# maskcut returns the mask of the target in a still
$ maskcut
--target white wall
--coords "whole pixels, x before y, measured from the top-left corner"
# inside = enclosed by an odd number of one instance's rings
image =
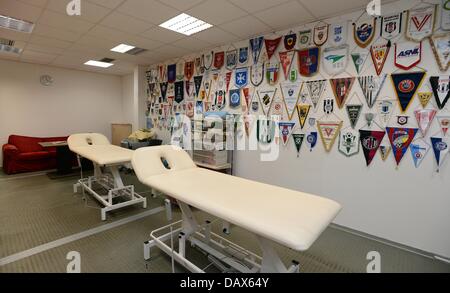
[[[32,136],[62,136],[80,132],[99,132],[111,137],[111,123],[119,123],[123,122],[122,105],[122,85],[120,76],[105,75],[38,65],[0,60],[0,144],[6,143],[9,135],[14,134]],[[51,75],[54,79],[54,84],[49,87],[41,86],[39,77],[44,74]],[[2,161],[0,156],[0,165]]]
[[[122,76],[122,102],[123,116],[124,122],[132,124],[134,117],[134,111],[133,107],[134,99],[134,76],[135,75],[131,74],[130,75]]]
[[[286,147],[282,147],[279,159],[270,163],[260,162],[259,151],[236,152],[235,163],[235,173],[239,176],[331,198],[341,203],[343,208],[335,223],[389,240],[449,258],[450,254],[450,170],[449,161],[444,165],[440,173],[436,173],[436,164],[431,150],[419,169],[415,169],[409,150],[397,170],[392,154],[386,163],[382,162],[378,153],[371,166],[367,168],[362,151],[352,158],[347,158],[338,152],[336,143],[330,154],[326,153],[320,143],[311,154],[304,144],[300,157],[297,160],[295,148],[292,142]],[[423,58],[420,66],[427,69],[427,78],[419,91],[430,91],[428,80],[429,76],[443,74],[438,68],[428,41],[423,41]],[[419,1],[402,0],[382,7],[382,13],[388,14],[405,10],[415,6]],[[389,76],[379,98],[396,97]],[[344,20],[357,20],[362,11],[326,20],[330,24]],[[391,73],[396,70],[394,66],[394,48],[392,48],[384,69],[384,73]],[[417,97],[406,114],[410,116],[410,127],[418,127],[412,112],[420,106]],[[363,75],[376,75],[370,56],[365,65]],[[344,121],[344,128],[349,125],[348,117],[343,110],[336,109],[335,113]],[[352,26],[349,25],[348,43],[351,51],[356,48],[353,38]],[[339,76],[357,76],[353,64],[349,63],[347,73]],[[364,102],[363,94],[356,81],[350,97],[356,92]],[[321,67],[320,74],[308,80],[330,78]],[[287,34],[291,29],[265,36],[271,38]],[[435,121],[429,133],[433,135],[440,131]],[[236,49],[249,44],[247,40],[233,44]],[[320,118],[324,115],[321,108],[318,113],[310,113],[311,117]],[[302,27],[292,28],[293,32],[306,28],[313,28],[315,23]],[[227,44],[213,51],[225,51],[230,49],[231,45]],[[333,97],[330,86],[323,97]],[[357,127],[362,128],[365,122],[362,116]],[[395,126],[397,112],[390,123]],[[184,60],[192,59],[195,55],[185,56]],[[376,41],[379,34],[379,22],[377,29]],[[365,102],[364,113],[369,111]],[[170,59],[167,64],[177,62]],[[329,42],[324,47],[330,46]]]

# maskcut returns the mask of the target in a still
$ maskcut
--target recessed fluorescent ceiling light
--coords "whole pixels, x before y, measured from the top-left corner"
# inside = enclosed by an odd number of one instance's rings
[[[115,64],[110,63],[97,61],[93,60],[91,60],[84,63],[86,65],[98,67],[107,68],[114,65]]]
[[[175,17],[160,25],[161,27],[183,34],[189,36],[212,27],[212,25],[198,19],[187,14],[183,13]]]
[[[111,49],[111,51],[121,53],[125,53],[135,48],[135,46],[128,45],[124,44],[121,44]]]
[[[6,16],[2,15],[0,15],[0,27],[17,31],[21,32],[30,33],[32,32],[34,28],[34,24],[30,22],[21,20]]]

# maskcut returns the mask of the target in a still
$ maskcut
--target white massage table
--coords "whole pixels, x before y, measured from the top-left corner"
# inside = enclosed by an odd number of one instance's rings
[[[210,260],[217,263],[221,262],[240,272],[297,272],[300,265],[296,262],[289,268],[285,267],[272,246],[273,241],[296,251],[306,251],[335,218],[341,208],[339,204],[331,200],[312,195],[252,181],[204,169],[198,168],[186,152],[171,146],[137,149],[132,160],[133,168],[141,182],[177,200],[182,212],[182,221],[151,232],[151,240],[144,244],[144,259],[150,259],[150,249],[156,246],[171,256],[179,263],[193,272],[204,272],[186,258],[185,250],[186,240],[211,256]],[[229,232],[229,224],[241,227],[255,234],[261,247],[263,256],[261,257],[211,232],[211,224],[208,220],[203,226],[198,224],[192,212],[192,206],[224,221],[224,232]],[[174,235],[179,243],[178,252],[164,242],[173,241]],[[167,162],[168,169],[163,162]]]
[[[106,221],[106,213],[110,211],[137,204],[142,204],[144,209],[148,206],[146,199],[134,191],[134,186],[125,186],[121,178],[118,168],[119,166],[130,163],[133,155],[134,151],[112,145],[104,135],[92,133],[94,134],[76,134],[69,137],[68,141],[69,149],[80,157],[87,159],[93,162],[94,166],[94,176],[87,178],[80,179],[74,186],[74,192],[78,192],[78,187],[81,187],[83,191],[87,191],[93,196],[105,207],[101,209],[101,219]],[[93,189],[93,184],[98,184],[109,192],[107,195],[100,195]],[[128,199],[119,203],[113,203],[117,197]],[[108,174],[102,172],[102,167],[109,169],[112,177]]]

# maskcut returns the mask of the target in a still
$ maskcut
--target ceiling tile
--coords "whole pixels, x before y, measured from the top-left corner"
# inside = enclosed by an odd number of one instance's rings
[[[42,8],[41,8],[13,0],[0,0],[0,14],[16,18],[33,22],[36,22],[42,12]]]
[[[347,12],[354,11],[367,6],[370,1],[366,0],[341,0],[337,1],[321,0],[297,0],[301,3],[317,18],[323,18],[340,14]]]
[[[39,45],[28,43],[25,49],[37,52],[46,53],[50,54],[59,55],[63,54],[66,50],[66,49],[59,48],[48,46],[43,45]]]
[[[42,15],[38,23],[40,23],[60,29],[71,31],[78,33],[84,33],[94,26],[94,24],[80,19],[75,17],[57,13],[52,11],[46,10]]]
[[[194,35],[194,37],[200,40],[216,45],[221,45],[227,43],[233,42],[239,40],[239,37],[236,36],[221,29],[217,27],[213,27],[213,28],[206,30]]]
[[[182,11],[189,9],[202,2],[204,2],[204,0],[158,0],[158,1],[170,6],[177,10]]]
[[[71,0],[49,0],[48,4],[47,9],[61,14],[66,17],[73,18],[78,20],[82,20],[94,23],[98,22],[108,14],[112,11],[107,8],[87,2],[81,2],[81,16],[69,16],[66,11],[67,7]]]
[[[244,0],[246,1],[238,0],[228,0],[237,6],[245,10],[250,13],[254,13],[260,11],[276,6],[289,1],[290,0]]]
[[[26,49],[21,55],[20,60],[27,61],[32,61],[35,63],[44,64],[48,64],[52,62],[57,56],[57,55],[50,54],[46,53],[38,52]]]
[[[247,16],[245,17],[219,26],[226,31],[234,34],[238,36],[243,39],[252,37],[258,34],[262,34],[268,32],[272,30],[269,26],[265,24],[256,18],[252,16]]]
[[[46,7],[48,0],[19,0],[19,2],[21,2],[35,6],[43,8]]]
[[[213,46],[209,43],[195,38],[187,38],[183,39],[173,43],[173,45],[178,47],[183,48],[190,51],[202,51],[200,50]]]
[[[198,5],[191,9],[185,12],[195,17],[214,25],[219,25],[226,22],[242,17],[248,14],[248,13],[230,3],[226,1],[220,0],[208,0]]]
[[[81,45],[82,45],[86,47],[91,48],[101,49],[105,51],[110,51],[110,49],[118,45],[118,42],[117,42],[110,40],[105,39],[90,35],[86,35],[82,37],[75,43]]]
[[[134,46],[149,50],[152,50],[160,47],[164,45],[162,42],[151,40],[143,37],[132,35],[128,35],[124,40],[126,43]]]
[[[285,29],[293,25],[298,25],[310,22],[314,20],[314,17],[309,14],[297,1],[292,1],[257,13],[256,12],[255,16],[265,23],[271,26],[273,29],[278,30]]]
[[[12,30],[1,28],[0,29],[0,37],[12,40],[19,40],[26,41],[30,39],[31,35],[32,34],[17,32]]]
[[[117,11],[122,12],[131,16],[138,18],[156,25],[158,25],[175,16],[179,13],[177,10],[154,0],[128,0],[118,8]]]
[[[149,39],[158,41],[164,43],[171,43],[181,39],[185,38],[185,36],[179,33],[173,32],[169,30],[158,27],[149,30],[141,34],[144,37]]]
[[[97,37],[103,39],[108,39],[108,40],[116,42],[118,44],[124,40],[128,35],[128,33],[116,30],[108,27],[97,25],[85,35],[93,37],[91,36]]]
[[[18,61],[20,57],[19,55],[15,54],[0,52],[0,59],[12,60],[16,60]]]
[[[125,1],[126,0],[88,0],[89,2],[102,6],[112,9],[114,9]]]
[[[32,36],[29,40],[30,43],[38,45],[50,46],[53,47],[60,48],[64,49],[69,47],[73,44],[70,42],[64,41],[51,38],[43,37],[45,36],[32,35]]]
[[[180,57],[187,54],[191,53],[191,51],[186,49],[181,48],[170,45],[167,45],[162,47],[155,50],[154,50],[156,58],[158,57],[162,57],[165,59],[169,59],[177,57]]]
[[[35,28],[33,32],[34,34],[57,39],[65,41],[73,42],[80,38],[82,34],[79,34],[51,27],[48,26],[43,24],[36,24]]]
[[[138,34],[143,33],[155,26],[149,23],[148,23],[127,15],[116,12],[113,12],[100,22],[100,24],[106,26],[129,33]]]

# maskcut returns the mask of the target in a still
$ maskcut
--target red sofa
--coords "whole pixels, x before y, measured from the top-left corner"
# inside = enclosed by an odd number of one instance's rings
[[[6,174],[15,174],[25,172],[43,171],[44,170],[54,169],[57,167],[56,152],[56,148],[44,148],[38,144],[40,142],[65,141],[69,137],[64,137],[42,138],[11,135],[8,140],[8,144],[3,145],[2,152],[3,150],[3,169]]]

